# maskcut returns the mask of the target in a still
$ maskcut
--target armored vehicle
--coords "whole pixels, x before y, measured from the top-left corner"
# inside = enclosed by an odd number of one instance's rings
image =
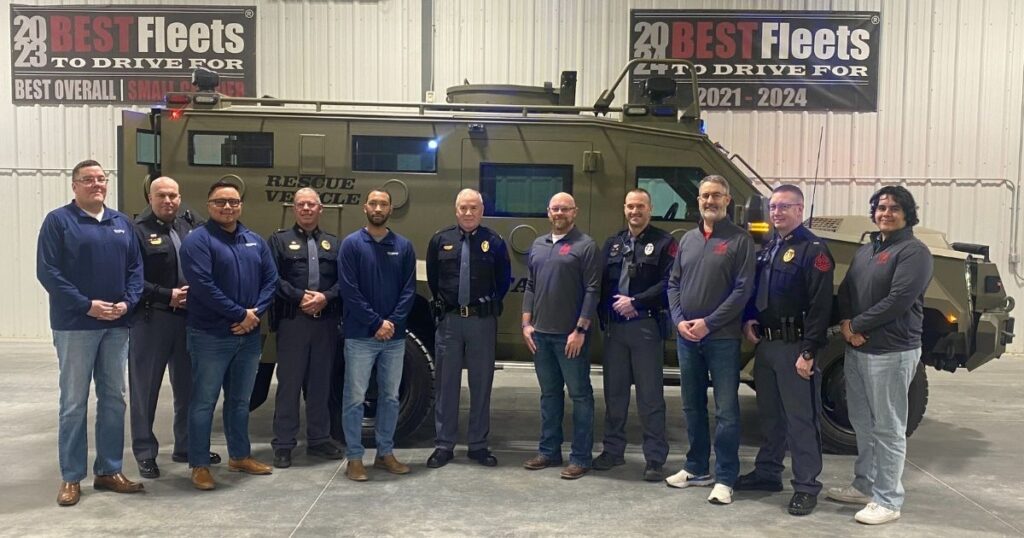
[[[308,186],[318,190],[326,207],[321,226],[343,236],[366,224],[361,205],[370,188],[384,188],[392,195],[394,210],[389,226],[412,241],[420,256],[418,267],[419,291],[408,332],[397,437],[413,434],[430,415],[433,393],[432,361],[434,330],[422,258],[432,233],[454,222],[454,197],[461,188],[471,187],[484,193],[485,224],[504,236],[511,249],[514,281],[499,325],[498,368],[532,365],[520,331],[520,309],[527,273],[527,252],[534,238],[550,229],[544,209],[552,193],[572,192],[579,208],[577,226],[600,242],[624,226],[622,203],[626,191],[639,185],[653,194],[654,223],[677,237],[698,224],[697,183],[711,172],[728,178],[733,198],[729,214],[760,239],[771,231],[764,217],[770,188],[738,157],[710,140],[703,131],[693,64],[675,60],[690,77],[685,84],[658,75],[642,81],[642,99],[612,108],[615,90],[636,64],[633,60],[593,106],[575,106],[576,73],[563,72],[558,86],[465,85],[449,88],[447,103],[342,102],[230,97],[217,93],[214,73],[196,73],[197,92],[168,94],[164,103],[147,111],[124,111],[119,136],[119,205],[130,214],[143,211],[148,180],[164,174],[179,180],[186,205],[203,215],[208,186],[221,178],[231,178],[244,188],[243,223],[264,235],[291,224],[289,207],[295,189]],[[909,432],[920,423],[928,398],[925,364],[941,370],[974,369],[1001,355],[1013,337],[1012,299],[1006,296],[997,269],[983,246],[950,244],[938,233],[918,228],[935,257],[935,275],[926,297],[923,359],[910,390]],[[843,373],[843,341],[836,335],[818,358],[823,374],[823,438],[832,451],[854,451],[855,437],[846,412]],[[875,228],[865,216],[818,216],[809,225],[828,242],[837,263],[836,288],[843,277],[853,254]],[[253,402],[265,400],[273,364],[273,344],[268,340]],[[667,378],[677,375],[674,340],[665,343]],[[752,349],[744,349],[744,380],[751,383]],[[372,429],[375,396],[367,398],[365,426]],[[601,355],[599,334],[590,358],[597,363]]]

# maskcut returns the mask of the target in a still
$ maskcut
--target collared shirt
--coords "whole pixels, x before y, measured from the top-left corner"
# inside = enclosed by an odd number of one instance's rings
[[[617,317],[611,309],[614,295],[620,294],[632,297],[634,309],[643,310],[662,310],[668,307],[666,285],[677,250],[677,243],[669,233],[649,224],[636,238],[630,248],[631,233],[628,227],[607,239],[602,249],[602,288],[599,312],[601,316]],[[622,271],[628,269],[629,264],[634,266],[633,274],[629,277],[629,290],[619,290]]]
[[[143,288],[143,272],[142,257],[133,233],[131,219],[117,211],[106,207],[100,220],[88,215],[75,201],[49,212],[43,222],[38,239],[37,252],[37,278],[48,292],[50,323],[53,330],[93,330],[128,326],[131,312],[140,300]],[[126,302],[129,312],[114,321],[99,320],[87,315],[93,300],[100,300],[113,303]]]
[[[189,327],[220,336],[231,336],[231,326],[245,319],[247,309],[256,309],[257,315],[262,315],[270,305],[277,286],[278,274],[267,243],[257,234],[238,222],[235,233],[227,233],[215,221],[209,221],[184,238],[180,252],[185,276],[189,284],[187,322]]]
[[[297,224],[291,228],[279,230],[270,236],[268,244],[276,264],[279,276],[277,299],[293,305],[300,305],[309,281],[309,258],[308,239],[312,237],[317,246],[317,254],[320,290],[329,302],[338,300],[339,294],[337,263],[340,246],[340,240],[335,236],[318,228],[308,233]]]
[[[487,227],[480,226],[467,235],[470,242],[470,305],[491,301],[500,303],[508,292],[511,281],[511,268],[507,246],[502,238]],[[434,297],[442,297],[447,305],[458,306],[459,279],[462,245],[466,237],[459,226],[453,225],[437,232],[429,242],[426,257],[427,283]]]
[[[912,228],[908,226],[895,232],[883,242],[879,232],[871,233],[871,241],[858,249],[839,289],[840,319],[850,319],[852,332],[864,334],[868,341],[856,350],[865,353],[881,354],[920,348],[922,344],[924,295],[932,277],[933,259],[927,246],[913,235]]]
[[[190,234],[197,224],[179,215],[170,223],[166,223],[157,218],[152,211],[148,210],[135,219],[134,230],[143,258],[145,279],[142,299],[143,303],[154,303],[169,305],[173,289],[179,287],[178,278],[178,268],[179,260],[170,235],[170,229],[174,229],[182,241]]]
[[[668,295],[674,326],[685,320],[704,319],[709,332],[705,339],[741,338],[741,317],[754,287],[753,283],[755,260],[752,239],[748,232],[725,219],[714,224],[710,235],[706,240],[703,222],[682,236],[668,283]]]
[[[553,243],[551,233],[538,237],[531,247],[528,260],[529,274],[523,301],[523,313],[531,313],[531,323],[538,332],[553,334],[567,334],[573,331],[579,318],[592,320],[599,300],[600,286],[600,260],[596,243],[587,235],[574,227],[561,239]]]
[[[341,245],[338,261],[339,289],[344,304],[343,313],[343,330],[346,338],[372,338],[386,319],[395,325],[393,340],[404,338],[405,328],[415,300],[416,280],[416,257],[412,244],[405,238],[389,230],[388,234],[378,241],[365,228],[361,228],[345,237]]]
[[[776,235],[758,254],[754,284],[755,288],[744,315],[744,320],[755,319],[764,327],[781,328],[783,318],[791,317],[803,328],[802,349],[813,353],[828,342],[827,329],[831,324],[832,310],[834,261],[826,243],[802,225],[783,237]],[[764,272],[770,267],[767,297],[769,306],[763,311],[757,311],[756,301]],[[774,258],[769,258],[773,248],[776,252]]]

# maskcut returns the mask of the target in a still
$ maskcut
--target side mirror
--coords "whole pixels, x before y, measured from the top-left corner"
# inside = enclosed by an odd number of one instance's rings
[[[759,194],[754,194],[746,202],[744,214],[745,222],[739,223],[742,227],[744,225],[757,243],[763,243],[765,239],[769,236],[771,229],[770,223],[767,218],[768,213],[767,206],[768,202],[767,199]]]

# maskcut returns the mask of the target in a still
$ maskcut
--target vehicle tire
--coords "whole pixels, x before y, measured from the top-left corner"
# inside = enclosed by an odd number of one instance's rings
[[[846,399],[846,388],[844,370],[844,358],[840,356],[826,364],[822,372],[822,410],[819,417],[824,450],[837,454],[857,454],[856,436],[849,420]],[[920,424],[924,416],[928,401],[928,384],[925,365],[919,362],[908,392],[908,404],[907,437],[911,436]]]
[[[434,372],[432,354],[415,334],[407,330],[405,341],[405,353],[401,383],[399,389],[399,413],[394,437],[394,441],[398,443],[415,433],[433,413],[434,395]],[[375,434],[377,407],[377,382],[375,372],[371,378],[364,401],[363,438],[363,446],[375,446]],[[340,378],[343,384],[344,375],[342,371]]]

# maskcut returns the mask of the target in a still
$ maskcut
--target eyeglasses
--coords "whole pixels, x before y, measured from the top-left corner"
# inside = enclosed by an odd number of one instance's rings
[[[786,212],[790,209],[794,207],[802,207],[803,204],[796,203],[792,204],[788,203],[780,203],[778,204],[771,204],[768,206],[770,211],[774,212],[777,211],[782,212]]]
[[[718,201],[728,196],[726,193],[714,192],[707,193],[702,193],[697,196],[703,200],[713,200]]]
[[[234,208],[240,207],[243,201],[239,199],[225,199],[220,198],[208,200],[208,204],[210,204],[218,208],[223,208],[227,206]]]
[[[103,185],[108,184],[109,178],[105,176],[83,176],[73,182],[85,185],[97,184],[98,185]]]
[[[572,211],[576,209],[576,207],[566,206],[552,206],[547,209],[552,213],[567,213]]]

